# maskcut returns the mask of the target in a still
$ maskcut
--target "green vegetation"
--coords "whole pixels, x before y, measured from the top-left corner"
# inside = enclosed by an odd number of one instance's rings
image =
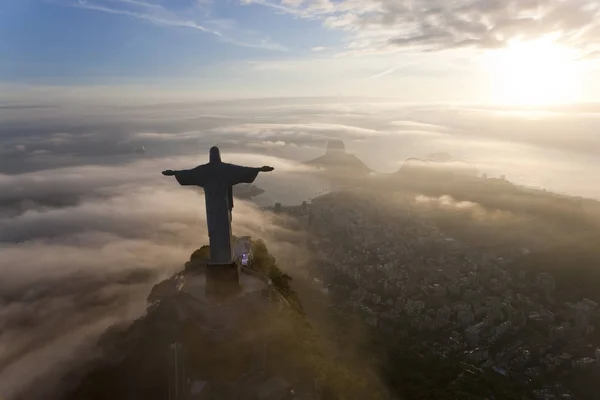
[[[271,279],[274,288],[283,295],[294,309],[296,311],[302,314],[303,311],[301,303],[297,295],[291,287],[292,278],[278,267],[275,259],[268,251],[264,242],[260,239],[252,242],[252,249],[253,255],[251,263],[248,265],[248,269],[252,270],[267,278]],[[187,265],[188,267],[193,266],[204,266],[210,257],[210,247],[205,245],[193,252]]]
[[[206,263],[210,258],[210,246],[206,245],[198,249],[193,252],[190,258],[190,262],[194,263],[197,262]]]
[[[274,286],[290,303],[293,309],[303,315],[303,310],[302,305],[297,295],[291,286],[292,278],[278,267],[275,258],[269,253],[265,244],[262,240],[252,241],[252,249],[253,255],[249,268],[271,279]]]
[[[297,374],[302,377],[304,382],[314,386],[321,395],[323,400],[382,400],[388,398],[387,391],[381,384],[377,378],[368,372],[366,368],[354,368],[346,363],[327,356],[321,347],[320,339],[312,327],[303,316],[292,310],[287,310],[274,315],[273,318],[285,320],[289,325],[289,335],[273,341],[270,345],[281,365],[291,365],[295,366]]]
[[[280,356],[285,357],[290,365],[296,364],[298,368],[304,372],[305,377],[313,382],[316,388],[322,395],[322,400],[377,400],[387,398],[384,388],[380,384],[376,377],[369,375],[365,370],[352,368],[344,363],[327,357],[321,349],[318,336],[305,318],[301,302],[291,286],[292,278],[280,270],[274,257],[269,253],[265,243],[261,240],[252,241],[253,249],[253,256],[250,268],[270,278],[277,289],[291,304],[291,309],[273,316],[273,318],[284,318],[289,323],[291,336],[278,344]]]
[[[265,319],[266,324],[284,326],[283,330],[274,330],[278,333],[270,337],[269,344],[268,368],[272,373],[279,374],[286,370],[292,369],[305,385],[315,388],[322,396],[322,400],[377,400],[389,398],[377,378],[358,368],[352,368],[344,363],[327,357],[321,349],[319,337],[306,319],[300,300],[291,286],[292,278],[279,268],[275,259],[269,252],[265,243],[261,240],[252,241],[253,255],[249,268],[271,279],[274,287],[284,296],[291,306],[283,310],[275,309]],[[198,343],[190,348],[205,349],[197,330],[187,325],[184,330],[188,343]],[[197,265],[209,259],[210,250],[208,246],[203,246],[192,254],[190,264]],[[224,355],[217,350],[213,364],[218,363],[219,354]]]

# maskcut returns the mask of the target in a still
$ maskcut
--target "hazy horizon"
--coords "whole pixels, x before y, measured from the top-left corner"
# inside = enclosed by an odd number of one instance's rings
[[[596,128],[600,122],[600,104],[559,106],[531,109],[469,105],[415,104],[348,99],[289,98],[137,105],[90,104],[83,101],[73,104],[47,100],[47,104],[12,104],[0,109],[4,129],[0,146],[0,175],[86,165],[126,165],[144,160],[148,162],[165,158],[187,156],[189,161],[176,167],[186,168],[205,163],[209,146],[219,145],[227,158],[245,160],[240,154],[252,154],[253,164],[263,164],[258,154],[298,163],[323,155],[327,140],[338,139],[345,141],[347,151],[356,155],[377,173],[388,173],[397,171],[406,159],[441,152],[466,161],[490,177],[506,176],[511,182],[577,196],[600,198],[600,193],[593,180],[600,170],[595,156],[600,152],[600,140]],[[157,163],[154,168],[157,174],[165,166]],[[144,146],[145,154],[135,153]],[[264,177],[267,183],[273,177]]]

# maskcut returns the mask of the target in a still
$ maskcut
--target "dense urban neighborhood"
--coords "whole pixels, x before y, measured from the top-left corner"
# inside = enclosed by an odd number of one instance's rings
[[[435,374],[435,361],[460,363],[468,373],[498,380],[505,388],[514,385],[515,398],[548,399],[593,399],[593,376],[600,370],[600,343],[594,329],[598,321],[598,302],[584,297],[573,299],[557,283],[553,273],[518,268],[520,263],[549,246],[542,240],[532,240],[520,246],[503,243],[482,247],[466,242],[442,230],[419,206],[419,201],[394,197],[392,209],[390,198],[369,193],[330,193],[300,207],[278,207],[278,212],[291,215],[302,221],[309,233],[306,244],[316,256],[311,268],[311,278],[328,300],[332,317],[343,320],[345,315],[359,316],[361,321],[378,339],[431,360],[422,375]],[[488,393],[470,393],[468,386],[464,395],[483,396],[459,398],[513,398],[493,390]]]

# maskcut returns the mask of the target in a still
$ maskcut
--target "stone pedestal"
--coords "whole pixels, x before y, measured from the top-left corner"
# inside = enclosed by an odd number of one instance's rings
[[[235,262],[228,264],[215,264],[208,262],[206,268],[206,296],[214,298],[225,298],[239,293],[241,289],[240,281],[239,277],[240,271],[238,264]]]

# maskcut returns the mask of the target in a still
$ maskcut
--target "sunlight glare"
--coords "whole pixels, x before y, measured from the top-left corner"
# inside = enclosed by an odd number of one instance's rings
[[[533,41],[523,42],[518,41],[510,43],[508,47],[488,53],[486,62],[492,75],[494,95],[498,101],[505,104],[523,106],[530,106],[571,103],[577,101],[579,97],[579,76],[578,65],[571,50],[555,44],[550,40],[545,38]]]

